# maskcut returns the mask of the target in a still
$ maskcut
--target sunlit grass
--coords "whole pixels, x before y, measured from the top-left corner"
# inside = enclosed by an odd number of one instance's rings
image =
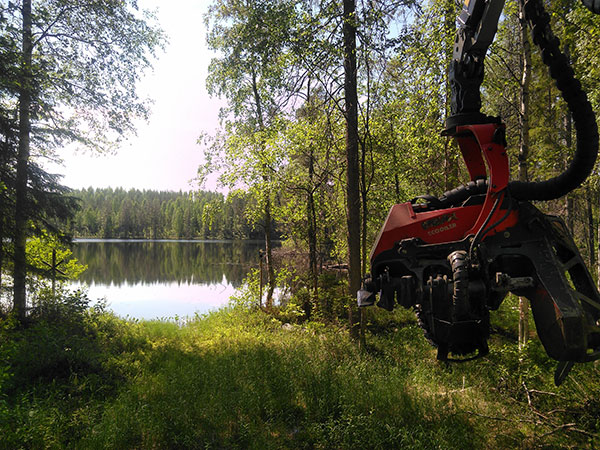
[[[46,336],[46,350],[54,352],[54,359],[72,364],[70,370],[22,356],[21,361],[31,366],[29,371],[16,372],[4,364],[0,373],[0,448],[222,448],[453,448],[584,447],[594,440],[600,403],[594,400],[600,390],[598,370],[591,365],[576,368],[560,391],[552,386],[552,366],[535,340],[521,353],[506,332],[492,334],[491,355],[477,362],[448,365],[435,360],[435,350],[426,342],[410,311],[370,311],[365,349],[350,340],[344,328],[314,323],[287,325],[262,312],[232,308],[187,320],[185,324],[169,321],[125,321],[104,313],[86,319],[87,346],[100,354],[78,353],[76,358],[62,358],[72,352],[52,346],[62,333],[61,328],[31,329],[12,335],[6,329],[1,336],[13,348],[3,347],[0,361],[5,364],[30,347],[22,337]],[[495,328],[512,321],[510,304],[494,324]],[[24,383],[16,383],[13,375],[20,373]],[[550,414],[550,424],[539,415]]]
[[[182,328],[174,340],[169,326],[161,336],[153,324],[154,340],[162,344],[152,359],[160,361],[154,372],[139,377],[105,409],[103,418],[84,445],[99,447],[136,447],[149,448],[165,446],[236,448],[299,448],[306,447],[339,448],[440,448],[470,448],[474,442],[467,419],[443,414],[444,399],[431,398],[424,400],[410,393],[402,370],[359,350],[342,329],[321,329],[317,334],[309,327],[282,328],[282,324],[263,315],[233,310],[207,316]]]

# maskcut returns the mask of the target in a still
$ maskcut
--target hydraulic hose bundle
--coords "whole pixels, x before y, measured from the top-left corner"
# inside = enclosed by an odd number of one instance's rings
[[[582,89],[580,82],[575,78],[573,70],[565,54],[560,51],[558,38],[554,35],[550,27],[550,20],[541,0],[524,0],[524,7],[526,19],[532,29],[533,41],[541,49],[543,62],[549,67],[550,73],[568,106],[574,121],[577,139],[576,152],[570,164],[563,173],[546,181],[534,182],[510,181],[509,188],[512,196],[520,200],[552,200],[565,195],[580,186],[591,173],[595,165],[598,152],[598,130],[594,113],[586,94]],[[596,0],[596,7],[588,6],[593,12],[600,13],[600,1]]]

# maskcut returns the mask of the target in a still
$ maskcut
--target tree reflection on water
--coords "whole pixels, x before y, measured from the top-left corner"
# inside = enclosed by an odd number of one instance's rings
[[[195,241],[109,241],[77,241],[73,250],[74,256],[88,267],[74,286],[86,285],[89,297],[94,300],[105,297],[109,307],[119,316],[146,319],[193,316],[194,312],[203,313],[227,304],[235,289],[239,287],[250,269],[258,266],[261,243],[251,242]]]
[[[262,244],[253,242],[185,241],[109,241],[78,241],[73,250],[74,256],[89,268],[80,276],[80,282],[109,285],[170,283],[175,282],[187,284],[221,284],[224,279],[235,288],[239,287],[251,267],[258,266],[258,252]]]

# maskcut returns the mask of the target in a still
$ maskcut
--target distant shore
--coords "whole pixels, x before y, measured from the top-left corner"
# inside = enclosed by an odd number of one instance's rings
[[[156,239],[138,238],[88,238],[78,237],[73,239],[74,243],[84,242],[88,243],[99,242],[105,243],[136,242],[163,242],[168,243],[172,242],[189,243],[233,243],[237,242],[254,243],[263,243],[263,240],[251,239],[179,239],[175,238],[171,239],[167,238]],[[278,243],[282,241],[274,241]]]

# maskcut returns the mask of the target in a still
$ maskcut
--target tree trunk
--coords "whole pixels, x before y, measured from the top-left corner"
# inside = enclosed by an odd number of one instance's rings
[[[307,197],[308,238],[309,248],[309,266],[310,276],[312,283],[312,298],[313,302],[318,302],[318,279],[319,273],[317,259],[317,254],[316,217],[313,186],[314,180],[314,151],[311,144],[311,147],[309,153],[309,189]],[[311,309],[311,304],[305,306],[305,314],[307,318],[310,318]]]
[[[364,135],[363,140],[359,138],[360,160],[359,171],[360,169],[360,190],[362,217],[361,222],[361,275],[366,272],[369,265],[368,257],[369,251],[367,239],[368,217],[368,204],[369,184],[372,179],[372,168],[368,183],[367,181],[367,151],[372,150],[371,146],[370,125],[371,91],[371,76],[369,58],[365,57],[365,66],[367,81],[366,105],[364,117]],[[363,321],[363,314],[361,311],[361,337],[362,339]]]
[[[267,271],[267,296],[265,302],[267,310],[271,309],[273,305],[273,295],[275,287],[275,278],[274,267],[272,259],[272,225],[271,208],[270,191],[265,191],[265,208],[264,212],[265,230],[265,259]]]
[[[393,142],[389,150],[391,153],[393,159],[394,179],[394,183],[395,203],[401,203],[400,192],[400,182],[397,171],[398,170],[397,151],[397,143],[396,138],[395,131],[392,120],[389,121],[390,129],[390,136],[392,136]]]
[[[360,188],[362,211],[361,236],[361,247],[362,251],[361,266],[361,275],[367,271],[368,263],[367,232],[367,228],[368,224],[367,219],[367,209],[368,193],[366,175],[366,139],[362,146],[360,168]],[[359,313],[360,333],[359,340],[361,348],[365,348],[366,344],[366,333],[367,309],[363,308],[359,308]]]
[[[7,227],[8,222],[6,217],[10,214],[5,203],[2,203],[4,199],[0,199],[0,280],[0,295],[2,291],[2,276],[4,265],[5,252],[4,251],[4,242],[7,237],[4,233],[8,232]],[[8,166],[9,154],[11,150],[10,146],[12,145],[11,138],[11,128],[7,119],[4,123],[5,118],[2,118],[3,128],[2,133],[4,137],[4,141],[0,150],[0,173],[8,173]],[[0,183],[2,183],[1,178]]]
[[[527,25],[522,2],[519,2],[519,17],[521,42],[523,51],[522,58],[522,76],[520,90],[520,146],[518,160],[519,180],[524,181],[528,181],[527,160],[529,153],[529,88],[531,73],[531,51],[527,31]],[[519,297],[519,347],[524,346],[528,339],[529,332],[528,319],[529,306],[526,297]]]
[[[0,202],[0,283],[0,295],[2,291],[2,275],[4,268],[5,257],[4,246],[5,238],[10,237],[5,235],[5,233],[9,233],[8,226],[9,223],[6,216],[10,215],[6,204]],[[0,171],[3,173],[8,173],[8,168],[9,152],[11,152],[11,129],[8,120],[3,129],[4,141],[0,150]]]
[[[271,201],[269,189],[265,189],[264,221],[265,239],[265,259],[267,271],[267,297],[265,301],[265,305],[268,310],[272,308],[273,304],[273,294],[275,287],[275,276],[272,255],[272,230]],[[256,114],[259,130],[264,132],[264,122],[262,112],[262,103],[257,84],[256,75],[253,69],[252,74],[252,86],[256,109]],[[266,185],[268,182],[268,178],[266,174],[262,176]],[[261,151],[264,151],[264,143],[261,144]]]
[[[361,146],[360,167],[360,186],[361,208],[362,212],[361,221],[361,274],[365,272],[368,265],[367,228],[368,227],[367,216],[367,212],[368,192],[366,176],[366,142],[365,140]]]
[[[565,197],[565,206],[566,224],[569,231],[572,236],[574,233],[574,208],[575,208],[573,196],[568,193]]]
[[[598,238],[597,255],[597,260],[596,258],[597,264],[597,286],[600,291],[600,218],[598,221],[598,225],[597,234]]]
[[[19,140],[17,156],[16,181],[15,186],[16,196],[14,242],[14,269],[13,273],[14,291],[14,309],[19,319],[24,320],[26,313],[26,248],[28,213],[27,197],[28,167],[30,152],[30,135],[31,123],[30,112],[32,100],[31,89],[32,35],[31,0],[23,0],[22,11],[22,42],[21,85],[19,89]]]
[[[4,238],[5,240],[4,232],[5,234],[4,225],[5,219],[2,217],[0,217],[0,295],[2,292],[2,278],[4,258],[5,257],[4,252]],[[3,204],[1,210],[4,211],[4,206]]]
[[[317,223],[315,203],[315,194],[316,190],[315,181],[315,154],[313,142],[309,142],[308,163],[308,172],[309,184],[307,192],[307,216],[308,228],[307,233],[309,248],[309,274],[312,285],[312,295],[308,305],[304,306],[306,318],[310,318],[312,305],[319,309],[323,317],[326,317],[327,305],[319,303],[318,286],[319,273],[320,271],[317,250]],[[311,91],[311,80],[309,79],[307,85],[307,96],[306,104],[309,105],[309,113],[312,117],[316,110],[312,104]]]
[[[344,0],[343,25],[344,53],[344,70],[345,78],[344,82],[346,129],[347,187],[346,185],[347,200],[348,253],[349,269],[349,293],[351,298],[355,298],[361,282],[360,224],[360,207],[358,145],[358,106],[357,83],[356,42],[356,23],[355,0]],[[350,332],[353,337],[358,337],[355,309],[355,302],[350,303],[348,313]]]
[[[452,64],[456,32],[457,2],[454,0],[444,0],[443,4],[444,24],[444,67],[449,68]],[[454,139],[446,139],[444,145],[444,190],[448,191],[456,187],[460,182],[460,176],[459,159],[455,158],[459,150]],[[451,114],[451,108],[452,90],[449,76],[445,78],[445,95],[444,104],[445,108],[442,119],[449,117]]]

